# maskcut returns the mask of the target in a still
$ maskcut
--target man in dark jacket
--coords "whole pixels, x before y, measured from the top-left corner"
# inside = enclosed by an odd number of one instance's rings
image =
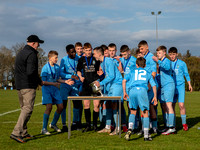
[[[25,143],[24,139],[33,137],[27,132],[27,123],[29,120],[31,116],[33,110],[36,93],[36,89],[38,85],[38,84],[42,85],[42,82],[38,75],[38,59],[37,55],[38,51],[37,50],[40,45],[40,43],[44,43],[44,41],[39,39],[38,36],[34,35],[30,35],[27,39],[27,44],[24,48],[24,49],[19,52],[16,57],[15,64],[15,77],[16,89],[18,90],[19,104],[20,102],[21,112],[18,121],[11,135],[10,134],[10,138],[15,140],[20,143]]]

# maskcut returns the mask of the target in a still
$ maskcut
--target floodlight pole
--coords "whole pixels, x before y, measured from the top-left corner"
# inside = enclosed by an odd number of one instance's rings
[[[161,11],[158,11],[156,15],[155,12],[151,12],[151,14],[156,16],[156,45],[158,48],[158,27],[157,16],[161,14]]]

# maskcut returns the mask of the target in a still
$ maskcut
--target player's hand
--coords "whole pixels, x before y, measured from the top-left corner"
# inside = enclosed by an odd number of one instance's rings
[[[74,80],[79,80],[78,76],[72,75],[71,78],[76,79]]]
[[[127,100],[129,97],[127,93],[124,93],[123,98],[125,100]]]
[[[189,91],[192,92],[193,90],[193,89],[191,85],[189,85]]]
[[[119,62],[120,62],[120,58],[122,57],[118,56],[115,56],[117,57],[113,57]]]
[[[80,77],[80,81],[83,82],[84,82],[85,78],[84,77]]]
[[[43,86],[44,85],[44,81],[41,81],[40,85]]]
[[[97,70],[97,74],[100,76],[104,74],[103,70],[101,68],[98,72]]]
[[[69,85],[73,85],[74,83],[75,82],[71,79],[67,79],[69,80],[65,80],[65,83]]]
[[[55,82],[54,85],[55,87],[60,88],[60,83],[59,82]]]
[[[158,62],[158,58],[155,56],[153,56],[152,59],[156,62]]]
[[[157,98],[155,96],[152,100],[153,105],[155,106],[159,103],[157,103]]]
[[[94,81],[94,84],[98,87],[100,87],[100,83],[98,81]]]

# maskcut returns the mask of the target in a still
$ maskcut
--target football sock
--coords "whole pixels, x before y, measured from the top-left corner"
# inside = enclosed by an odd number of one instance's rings
[[[186,124],[186,115],[181,115],[182,123],[182,124]]]
[[[103,109],[102,118],[102,122],[104,122],[105,124],[106,120],[106,109]]]
[[[174,128],[176,125],[176,115],[174,115],[174,119],[173,124]]]
[[[110,129],[111,125],[106,125],[105,127],[106,129]]]
[[[133,130],[134,129],[134,125],[135,117],[137,117],[133,114],[130,114],[129,119],[129,125],[128,129],[132,129]]]
[[[44,113],[43,116],[43,129],[47,129],[48,119],[49,121],[49,115]]]
[[[119,114],[117,115],[117,109],[115,110],[113,110],[113,114],[115,125],[116,126],[120,127],[119,126]],[[117,118],[118,116],[118,121],[117,123]]]
[[[152,127],[153,129],[157,129],[157,119],[151,119],[152,123]]]
[[[106,109],[106,125],[110,125],[111,126],[112,113],[112,109],[108,108],[110,109]]]
[[[149,124],[150,120],[149,122],[149,117],[145,117],[143,120],[144,124],[143,123],[144,131],[144,138],[148,138],[149,128]]]
[[[169,119],[169,127],[173,127],[174,125],[174,114],[169,114],[168,121]]]
[[[52,125],[56,125],[57,121],[59,120],[60,114],[57,113],[57,110],[54,114],[54,117],[51,123]]]
[[[90,108],[88,109],[84,109],[85,114],[85,118],[87,127],[90,127],[91,125],[91,113]]]
[[[82,105],[80,109],[79,107],[79,113],[78,122],[80,122],[81,124],[82,118],[83,107]]]
[[[79,116],[79,109],[75,108],[73,108],[73,123],[74,123],[78,122]]]
[[[101,106],[99,109],[99,118],[100,122],[102,122],[103,116],[103,111]]]
[[[167,128],[169,126],[168,119],[168,113],[163,114],[165,115],[165,122]]]
[[[93,109],[93,126],[96,127],[97,127],[97,122],[99,114],[99,112],[95,112]]]
[[[65,125],[66,125],[66,109],[63,109],[62,113],[61,114],[62,124]]]

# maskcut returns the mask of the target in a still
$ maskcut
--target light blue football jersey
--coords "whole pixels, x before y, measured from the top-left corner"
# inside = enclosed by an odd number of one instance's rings
[[[172,72],[171,61],[167,58],[166,57],[161,61],[162,60],[158,60],[159,67],[160,71],[160,79],[161,87],[163,87],[168,84],[170,83],[174,83],[173,77],[172,76]]]
[[[59,65],[55,64],[53,65],[55,66],[50,66],[49,62],[47,63],[43,66],[41,73],[41,76],[43,80],[43,81],[52,82],[57,82],[57,81],[59,78]]]
[[[188,71],[187,66],[185,62],[179,59],[178,59],[174,62],[172,62],[173,76],[174,82],[175,80],[175,85],[180,85],[184,83],[185,83],[185,82],[184,75],[186,79],[188,81],[190,81],[190,77]]]
[[[151,58],[154,56],[149,50],[148,52],[144,57],[146,60],[146,65],[145,69],[151,73],[153,72],[157,72],[156,62]]]
[[[148,89],[148,83],[150,83],[152,87],[155,86],[156,86],[156,84],[151,74],[146,69],[142,68],[138,68],[136,69],[132,72],[125,76],[124,80],[125,78],[125,80],[130,82],[129,84],[130,86],[128,90],[129,90],[133,87],[142,87],[146,89],[147,91]]]
[[[105,86],[103,87],[107,90],[105,91],[109,91],[110,86],[114,83],[122,84],[122,78],[121,74],[118,69],[117,66],[113,60],[114,59],[112,59],[108,57],[104,57],[104,61],[101,63],[101,67],[105,75],[105,77],[100,83],[101,86]]]

